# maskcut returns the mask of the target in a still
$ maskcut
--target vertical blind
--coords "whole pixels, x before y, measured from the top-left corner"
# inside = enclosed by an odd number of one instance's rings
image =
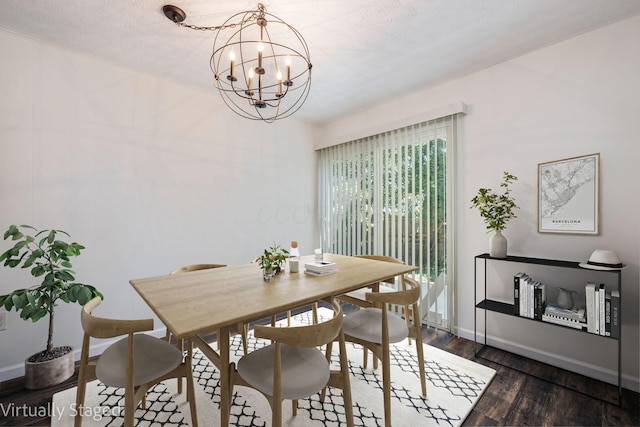
[[[456,128],[456,115],[413,125],[319,150],[319,199],[318,220],[321,246],[325,251],[347,255],[377,254],[395,257],[419,268],[413,276],[422,283],[423,291],[421,309],[425,322],[449,330],[452,311],[451,281],[446,267],[452,239],[448,235],[448,229],[452,229],[453,173],[452,162]]]

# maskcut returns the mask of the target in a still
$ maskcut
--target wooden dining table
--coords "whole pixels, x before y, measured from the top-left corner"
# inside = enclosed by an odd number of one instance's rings
[[[338,272],[322,276],[314,276],[304,272],[304,263],[314,262],[314,255],[301,257],[299,272],[293,273],[286,270],[268,282],[263,280],[262,272],[256,263],[245,264],[172,275],[166,275],[130,280],[131,285],[176,338],[189,340],[198,347],[220,371],[221,395],[220,413],[222,426],[228,426],[231,404],[229,331],[237,324],[259,320],[326,299],[416,270],[414,266],[333,254],[324,254],[324,261],[336,263]],[[214,350],[199,334],[219,330],[218,351]]]

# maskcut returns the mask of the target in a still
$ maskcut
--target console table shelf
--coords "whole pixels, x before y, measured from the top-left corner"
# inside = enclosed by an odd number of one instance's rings
[[[589,332],[555,323],[538,320],[525,317],[514,314],[514,304],[505,303],[500,301],[486,299],[476,304],[475,308],[508,315],[517,318],[543,324],[572,330],[578,332],[580,332],[606,339],[618,340],[618,338],[594,334]]]
[[[481,310],[484,314],[484,343],[480,343],[480,350],[487,345],[488,326],[487,321],[487,312],[493,312],[526,320],[536,323],[531,327],[537,327],[542,324],[571,330],[575,332],[609,340],[617,341],[618,393],[618,404],[620,404],[622,395],[621,376],[622,325],[620,325],[620,334],[619,338],[595,334],[579,329],[514,314],[515,305],[501,301],[487,299],[487,263],[492,262],[502,262],[528,264],[532,264],[549,267],[556,267],[589,271],[580,266],[578,262],[515,256],[508,256],[504,258],[492,258],[488,253],[475,256],[474,263],[474,353],[478,357],[477,320],[477,310]],[[478,302],[478,262],[484,265],[484,282],[482,299]],[[621,270],[598,270],[597,273],[613,274],[617,275],[617,289],[621,296]],[[622,312],[620,306],[619,317],[622,320]]]
[[[536,258],[517,256],[508,256],[505,258],[493,258],[487,253],[479,255],[475,259],[481,259],[499,261],[514,262],[521,263],[542,265],[558,267],[569,268],[573,268],[582,270],[586,270],[584,268],[580,267],[579,262],[569,261],[550,259]]]
[[[479,308],[491,311],[514,316],[514,305],[498,301],[490,300],[486,299],[475,305]],[[515,317],[520,317],[519,315]]]

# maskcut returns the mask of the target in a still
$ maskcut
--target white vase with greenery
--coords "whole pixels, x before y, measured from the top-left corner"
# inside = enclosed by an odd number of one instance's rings
[[[504,189],[501,194],[497,194],[491,188],[480,188],[475,196],[471,200],[472,204],[471,208],[478,208],[481,216],[484,219],[488,232],[495,231],[494,235],[490,240],[490,256],[496,258],[505,258],[507,255],[507,239],[501,232],[506,229],[506,224],[510,219],[517,218],[514,210],[519,208],[516,204],[514,199],[511,195],[510,185],[518,178],[505,171],[503,174],[503,182],[499,185]]]

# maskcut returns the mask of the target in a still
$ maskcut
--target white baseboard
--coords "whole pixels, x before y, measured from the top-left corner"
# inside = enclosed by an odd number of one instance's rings
[[[488,345],[557,367],[586,376],[617,386],[618,382],[618,375],[617,371],[586,363],[578,360],[547,352],[541,351],[538,349],[498,338],[489,336],[486,341]],[[640,378],[633,377],[623,372],[621,376],[622,387],[636,392],[640,392]],[[463,338],[474,341],[474,331],[460,328],[458,335]],[[479,333],[477,336],[478,343],[484,343],[484,335]]]

